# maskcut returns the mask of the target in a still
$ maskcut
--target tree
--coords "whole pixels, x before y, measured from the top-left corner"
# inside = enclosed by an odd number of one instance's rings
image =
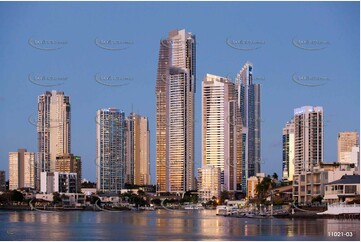
[[[139,196],[145,196],[145,192],[144,191],[139,189],[137,192]]]
[[[59,193],[58,192],[54,192],[53,195],[53,202],[51,203],[55,204],[53,205],[58,204],[62,202],[62,199]]]
[[[226,190],[224,191],[222,191],[221,194],[220,198],[220,202],[222,205],[225,201],[226,200],[230,199],[230,195],[228,191]]]
[[[257,197],[258,203],[263,203],[265,200],[268,194],[270,189],[275,186],[275,184],[272,180],[270,176],[266,176],[268,177],[263,178],[263,180],[256,185],[255,190],[257,194]]]
[[[278,176],[276,172],[274,172],[272,176],[272,178],[275,182],[276,181],[278,180]]]
[[[321,203],[323,199],[324,198],[320,195],[319,195],[316,197],[312,198],[311,202],[314,203],[316,202]]]
[[[152,199],[151,202],[153,204],[159,206],[161,205],[161,200],[158,198],[154,198],[156,199]]]
[[[24,197],[22,193],[16,190],[12,190],[14,191],[11,191],[11,201],[19,202],[23,201]]]
[[[97,195],[93,194],[90,196],[90,204],[95,204],[99,199],[99,197]]]

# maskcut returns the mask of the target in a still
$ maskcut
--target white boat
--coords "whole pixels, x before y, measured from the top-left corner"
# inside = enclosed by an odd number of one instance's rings
[[[223,205],[220,205],[216,207],[216,215],[229,215],[228,212],[227,206]]]
[[[332,204],[328,204],[327,206],[327,210],[323,212],[319,213],[316,214],[320,215],[331,215],[350,214],[360,214],[360,205],[358,204],[354,204],[338,203],[334,203]]]
[[[185,205],[184,208],[186,210],[200,210],[205,208],[200,204],[187,204],[189,205]]]

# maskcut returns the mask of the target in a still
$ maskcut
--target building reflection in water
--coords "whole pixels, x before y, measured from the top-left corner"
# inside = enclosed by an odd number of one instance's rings
[[[129,211],[114,213],[101,211],[97,212],[61,212],[49,213],[32,211],[16,212],[1,215],[0,220],[3,225],[1,229],[4,240],[288,240],[335,240],[339,239],[346,240],[356,240],[360,238],[359,225],[359,220],[308,219],[270,219],[240,218],[216,216],[214,211],[205,210],[199,211],[178,211],[159,210],[138,212]],[[327,232],[352,232],[354,236],[350,238],[345,237],[339,238],[331,238]]]

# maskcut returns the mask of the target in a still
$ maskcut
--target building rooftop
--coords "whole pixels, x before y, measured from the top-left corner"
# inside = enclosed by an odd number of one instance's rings
[[[327,185],[336,184],[359,184],[360,182],[360,175],[345,175],[341,177],[341,179],[328,183]]]

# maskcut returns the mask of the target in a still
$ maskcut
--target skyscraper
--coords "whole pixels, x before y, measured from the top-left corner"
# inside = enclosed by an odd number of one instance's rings
[[[40,172],[54,172],[55,168],[55,164],[56,156],[71,153],[71,113],[70,100],[68,96],[64,96],[64,92],[60,91],[54,91],[50,92],[48,91],[38,97],[38,123],[37,127],[38,139],[38,165],[39,167],[38,176],[40,180]]]
[[[359,145],[359,137],[357,132],[356,131],[354,132],[339,132],[338,135],[338,162],[345,163],[350,163],[351,161],[352,148],[354,147],[358,147]]]
[[[150,185],[150,151],[149,147],[150,143],[150,135],[148,121],[147,117],[144,117],[134,113],[132,113],[125,119],[126,125],[125,124],[126,150],[125,154],[126,168],[126,172],[125,183],[129,184],[144,185]]]
[[[124,187],[125,171],[125,144],[124,131],[125,119],[124,112],[114,108],[97,110],[96,117],[96,170],[97,190],[106,193],[117,193]]]
[[[253,83],[253,64],[250,62],[246,62],[241,70],[237,75],[235,84],[237,89],[238,97],[238,103],[241,112],[243,131],[243,138],[246,142],[243,143],[245,152],[243,156],[243,164],[242,191],[246,193],[246,179],[251,176],[254,176],[261,171],[261,106],[261,88],[260,84]]]
[[[222,190],[234,191],[238,190],[241,184],[242,164],[242,121],[240,115],[240,110],[237,101],[237,95],[234,83],[226,78],[213,75],[207,74],[202,83],[202,161],[203,165],[211,165],[220,169],[221,177]]]
[[[323,127],[324,119],[323,108],[321,107],[304,106],[304,107],[294,109],[295,142],[295,164],[294,162],[295,170],[295,174],[299,174],[303,171],[312,171],[314,167],[319,165],[323,160],[323,138],[324,132]]]
[[[283,173],[282,174],[282,179],[288,181],[292,181],[293,179],[294,172],[295,168],[294,166],[295,150],[295,125],[292,119],[291,121],[286,123],[285,127],[283,129],[282,144],[282,155],[283,159],[282,168]]]
[[[170,32],[168,38],[160,41],[160,46],[156,87],[157,123],[156,137],[157,187],[157,193],[163,192],[182,193],[186,191],[194,189],[194,100],[196,72],[195,73],[196,65],[195,61],[196,53],[196,43],[195,36],[184,30],[174,30]]]
[[[26,187],[35,189],[36,174],[35,157],[35,152],[29,152],[25,149],[18,149],[18,152],[9,152],[9,189],[12,190]]]

